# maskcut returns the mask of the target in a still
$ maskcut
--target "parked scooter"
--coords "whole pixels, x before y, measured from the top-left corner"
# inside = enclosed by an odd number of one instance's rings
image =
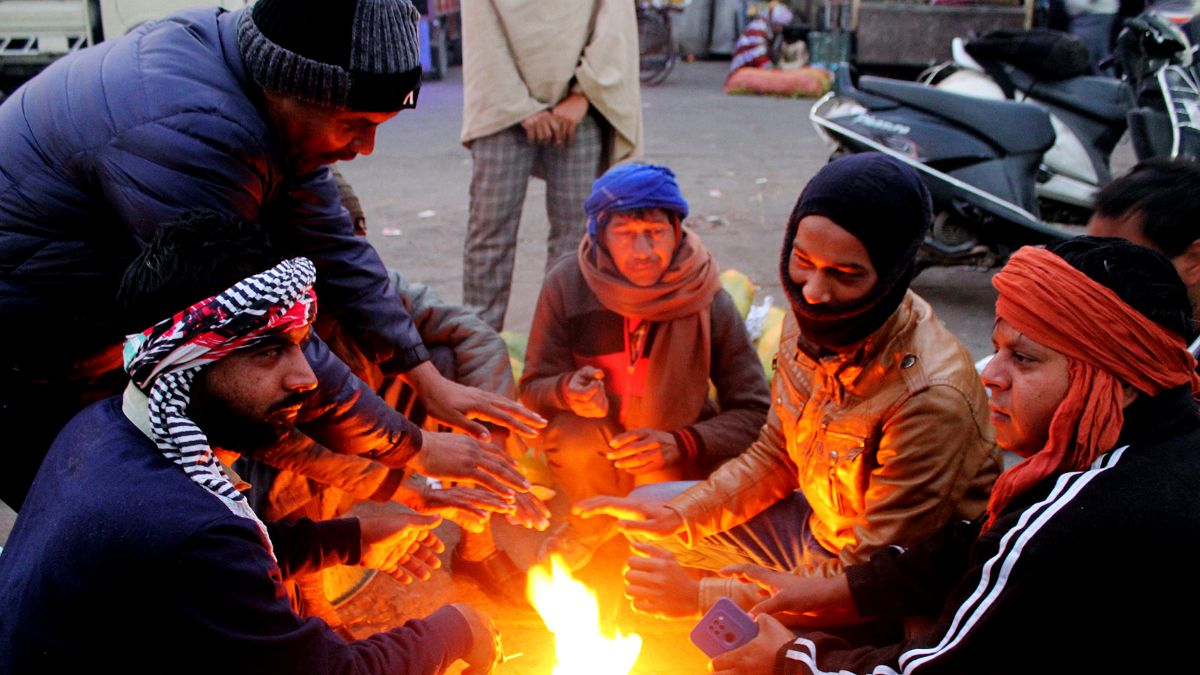
[[[1196,71],[1194,38],[1200,30],[1200,18],[1195,18],[1181,26],[1156,12],[1150,12],[1129,21],[1119,37],[1113,56],[1125,80],[1135,93],[1136,108],[1129,115],[1130,138],[1139,159],[1154,157],[1182,158],[1200,160],[1200,79]]]
[[[935,202],[935,221],[920,258],[921,265],[996,265],[1020,245],[1044,242],[1080,234],[1095,187],[1109,180],[1108,158],[1125,128],[1119,118],[1134,120],[1134,144],[1141,157],[1158,154],[1157,149],[1178,144],[1180,157],[1188,155],[1196,128],[1191,122],[1200,94],[1186,69],[1157,55],[1155,38],[1131,37],[1126,30],[1123,62],[1135,67],[1141,49],[1142,66],[1126,69],[1126,81],[1089,78],[1065,83],[1023,82],[1061,108],[1059,133],[1047,108],[1030,102],[980,98],[922,84],[865,76],[853,84],[847,68],[838,68],[832,92],[819,100],[808,114],[818,132],[834,145],[834,156],[871,150],[883,152],[914,166],[925,179]],[[1091,191],[1067,202],[1039,199],[1047,184],[1062,196],[1078,183],[1090,185]],[[1159,82],[1160,115],[1148,95],[1134,96],[1131,92],[1144,92],[1143,81]],[[1056,173],[1046,165],[1047,156],[1062,164]],[[1180,136],[1179,144],[1169,141],[1174,132]],[[1151,34],[1161,33],[1160,27],[1149,25]],[[1043,213],[1042,203],[1053,204]]]
[[[1054,144],[1055,136],[1048,113],[1032,104],[976,98],[910,82],[866,76],[853,83],[847,67],[836,69],[833,90],[815,104],[808,115],[819,133],[835,147],[834,156],[869,151],[881,151],[915,168],[924,178],[934,202],[934,223],[918,258],[920,266],[968,264],[990,267],[998,264],[1014,249],[1026,243],[1044,243],[1074,234],[1040,220],[1034,181],[1044,153]]]
[[[1087,49],[1082,42],[1076,43],[1083,57],[1076,64],[1084,70],[1069,77],[1050,77],[1037,69],[1037,63],[1015,64],[989,52],[991,44],[985,40],[967,41],[955,37],[951,48],[953,61],[927,71],[919,80],[946,91],[993,100],[1012,100],[1034,104],[1048,112],[1055,135],[1055,142],[1045,153],[1037,180],[1037,191],[1042,217],[1057,222],[1078,222],[1086,219],[1097,190],[1112,179],[1110,160],[1114,149],[1127,130],[1127,115],[1134,107],[1133,90],[1122,80],[1112,77],[1087,75]],[[1076,40],[1062,33],[1064,42]]]
[[[1169,99],[1196,100],[1187,67],[1192,62],[1189,41],[1170,19],[1155,12],[1131,20],[1121,34],[1112,62],[1123,79],[1075,73],[1046,73],[1046,64],[1055,60],[1024,62],[1006,57],[1005,42],[990,35],[970,42],[956,37],[952,44],[953,61],[928,70],[919,80],[949,91],[996,100],[1008,99],[1033,103],[1049,112],[1057,140],[1044,157],[1037,188],[1043,218],[1059,222],[1084,222],[1097,191],[1112,178],[1110,167],[1111,154],[1130,123],[1138,159],[1154,156],[1197,156],[1172,140],[1180,134],[1167,113]],[[1014,43],[1025,37],[1044,38],[1053,34],[1034,32],[1010,35]],[[1086,48],[1080,42],[1081,61],[1071,65],[1087,69]],[[1161,72],[1164,77],[1182,81],[1163,84],[1157,79]]]

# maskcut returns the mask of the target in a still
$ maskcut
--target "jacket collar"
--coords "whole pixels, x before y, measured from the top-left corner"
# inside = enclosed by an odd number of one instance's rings
[[[910,289],[906,294],[899,306],[879,329],[860,342],[837,351],[819,348],[805,340],[801,334],[797,341],[797,347],[808,357],[819,364],[829,374],[836,377],[844,387],[852,387],[864,373],[878,363],[887,361],[897,342],[896,338],[912,323],[914,312],[913,303],[914,295]]]
[[[237,30],[241,15],[245,12],[251,11],[249,6],[235,11],[219,13],[217,17],[220,42],[223,58],[230,73],[247,94],[253,94],[250,99],[258,103],[262,102],[260,88],[250,77],[246,70],[243,58],[240,51]]]
[[[1200,424],[1200,414],[1189,387],[1187,385],[1163,392],[1155,397],[1140,396],[1124,410],[1124,420],[1116,446],[1143,444],[1154,441],[1161,437],[1177,434]]]
[[[121,408],[124,415],[140,432],[157,445],[156,439],[152,431],[148,410],[149,398],[130,381],[122,394]],[[240,477],[230,465],[236,459],[237,455],[214,447],[214,452],[234,487],[240,492],[244,492],[250,489],[251,485]]]
[[[151,427],[148,415],[148,397],[131,382],[126,387],[122,395],[122,411],[126,418],[143,434],[153,442],[155,439]]]
[[[261,87],[255,82],[246,69],[244,60],[239,47],[238,26],[242,14],[250,11],[252,7],[248,6],[234,11],[221,11],[217,16],[220,45],[223,60],[230,74],[246,97],[256,109],[267,132],[266,138],[261,139],[266,146],[274,162],[281,166],[287,166],[286,153],[279,143],[266,108],[266,101]]]

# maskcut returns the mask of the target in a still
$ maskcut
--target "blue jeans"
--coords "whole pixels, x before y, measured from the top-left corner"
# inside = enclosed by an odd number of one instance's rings
[[[803,494],[797,490],[791,497],[782,499],[742,524],[698,541],[690,548],[677,539],[659,541],[654,544],[673,554],[678,562],[684,566],[716,571],[728,565],[750,563],[777,570],[791,570],[804,565],[816,564],[837,556],[822,547],[813,536],[809,523],[812,510]],[[661,502],[669,500],[697,483],[696,481],[676,481],[638,487],[629,494],[629,498],[645,502]]]

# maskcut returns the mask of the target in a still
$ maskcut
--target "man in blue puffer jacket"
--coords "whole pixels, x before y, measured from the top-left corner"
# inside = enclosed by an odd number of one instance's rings
[[[0,477],[0,499],[18,509],[47,447],[61,426],[85,404],[121,389],[120,332],[114,319],[113,300],[121,273],[159,224],[186,210],[203,207],[268,224],[286,256],[306,256],[316,262],[323,308],[377,363],[394,372],[405,372],[434,416],[485,441],[488,431],[467,415],[503,424],[528,434],[541,419],[502,397],[454,384],[438,375],[375,250],[354,231],[326,164],[372,152],[376,127],[416,103],[420,76],[415,8],[406,0],[261,0],[252,7],[231,13],[218,9],[193,10],[143,26],[123,38],[89,48],[58,61],[0,104],[0,327],[0,426],[7,440]],[[329,404],[344,408],[338,448],[408,464],[427,474],[475,478],[519,487],[524,480],[506,465],[497,467],[491,447],[468,437],[419,432],[352,377]],[[345,381],[346,367],[318,344],[307,349],[321,384]]]

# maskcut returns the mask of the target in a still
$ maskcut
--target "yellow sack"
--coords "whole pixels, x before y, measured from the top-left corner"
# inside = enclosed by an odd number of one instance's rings
[[[773,379],[774,373],[772,362],[779,348],[783,323],[787,313],[784,309],[777,307],[771,307],[764,322],[761,335],[755,347],[769,383]]]
[[[732,298],[739,313],[744,321],[754,298],[755,288],[748,276],[734,269],[728,269],[720,274],[720,280],[724,289]]]
[[[528,337],[523,334],[511,331],[501,331],[500,336],[504,341],[506,345],[513,374],[514,381],[518,387],[523,373],[523,368],[528,341]]]

